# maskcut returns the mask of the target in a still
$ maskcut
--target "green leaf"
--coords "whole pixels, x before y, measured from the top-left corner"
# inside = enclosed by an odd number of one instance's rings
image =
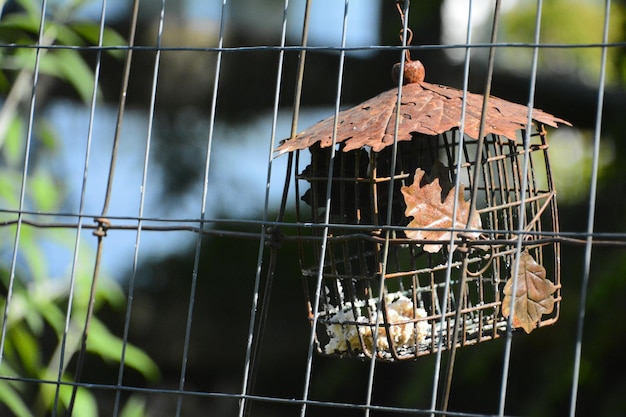
[[[3,359],[3,364],[2,368],[6,368],[5,364],[16,364],[18,360],[19,355],[11,337],[7,337],[6,342],[4,346]],[[16,373],[11,369],[12,373],[7,373],[7,370],[2,370],[2,375],[16,376]]]
[[[131,344],[127,344],[126,350],[125,361],[126,365],[142,374],[147,380],[153,381],[158,379],[160,375],[160,372],[156,363],[144,352],[139,348]]]
[[[98,319],[94,317],[91,323],[88,345],[88,351],[98,355],[105,360],[120,362],[123,344],[121,339],[112,334]],[[150,380],[156,379],[159,375],[159,371],[157,366],[148,355],[138,348],[132,345],[127,343],[125,353],[125,365],[138,371],[146,378]]]
[[[20,184],[18,176],[12,170],[0,169],[0,202],[5,209],[16,210],[19,206],[19,190],[15,189],[17,185]],[[14,215],[9,217],[15,217]]]
[[[34,16],[20,13],[10,14],[2,17],[2,20],[0,20],[0,30],[6,31],[7,30],[19,30],[35,34],[37,34],[39,30],[39,19]]]
[[[15,417],[33,417],[33,415],[27,406],[22,399],[20,394],[8,381],[4,380],[0,380],[0,403],[4,404],[12,413]]]
[[[41,12],[40,8],[38,6],[39,3],[31,0],[16,0],[23,9],[25,9],[26,13],[30,16],[34,18],[38,18],[40,16]]]
[[[3,148],[4,152],[3,152],[6,163],[12,167],[17,167],[23,161],[23,146],[25,134],[24,124],[19,117],[14,117],[7,130]]]
[[[55,36],[56,42],[54,43],[70,46],[80,46],[84,45],[83,39],[74,32],[68,25],[53,23],[47,24],[45,29],[47,34],[51,30],[55,30]]]
[[[132,395],[126,402],[121,412],[120,417],[141,417],[145,416],[146,412],[146,399],[142,397],[136,395]]]
[[[79,387],[76,394],[73,412],[73,415],[77,416],[94,417],[98,416],[97,403],[93,394],[85,388]],[[73,387],[66,385],[60,387],[60,397],[64,405],[68,408],[70,401]]]
[[[38,281],[41,281],[47,278],[47,273],[48,267],[45,254],[42,247],[38,244],[40,239],[39,238],[37,230],[29,227],[22,227],[20,230],[20,255],[24,257],[26,267],[27,265],[29,275],[27,278]]]
[[[36,304],[39,309],[39,312],[50,326],[53,327],[57,334],[60,335],[64,329],[65,323],[65,314],[58,306],[51,302],[47,303],[38,303]]]
[[[48,56],[53,58],[58,69],[60,76],[71,84],[85,103],[89,103],[92,97],[94,82],[94,77],[93,72],[76,50],[58,50],[53,54],[48,54]]]
[[[86,40],[90,45],[99,45],[100,30],[100,26],[90,23],[76,23],[71,25],[70,24],[71,29]],[[102,46],[126,46],[127,44],[126,40],[114,30],[110,28],[104,28],[102,42]],[[121,60],[124,56],[124,50],[108,50],[107,52],[114,57]]]
[[[0,24],[0,31],[5,32],[5,38],[9,39],[13,36],[6,36],[12,31],[20,31],[29,33],[38,37],[40,23],[39,19],[23,14],[11,14],[3,18]],[[84,44],[83,38],[79,36],[66,25],[49,22],[45,22],[44,33],[48,36],[52,35],[57,44],[80,46]],[[32,41],[27,43],[32,43]]]
[[[33,71],[35,66],[36,58],[36,51],[33,49],[18,49],[12,57],[12,68]],[[40,56],[39,69],[40,72],[54,77],[61,78],[63,75],[58,66],[57,61],[54,57],[54,54],[50,54],[47,50],[41,50]]]
[[[71,84],[80,96],[82,100],[88,103],[91,101],[94,81],[94,77],[92,71],[76,50],[65,50],[61,49],[52,51],[45,51],[40,52],[39,72],[65,80]],[[35,63],[35,50],[17,50],[14,56],[15,61],[14,66],[18,68],[30,69],[34,69]]]
[[[34,315],[44,321],[55,330],[56,334],[59,335],[63,332],[65,325],[65,311],[57,303],[57,301],[64,301],[67,297],[67,292],[63,285],[57,281],[49,280],[42,280],[41,282],[35,281],[31,283],[28,289],[29,299],[29,310]]]
[[[0,92],[7,92],[10,88],[12,85],[4,73],[4,72],[0,71]],[[0,56],[0,68],[2,68],[2,60],[3,56],[1,54]]]
[[[34,211],[52,212],[59,206],[59,191],[56,184],[53,180],[51,175],[40,170],[29,177],[28,186],[29,195],[31,199]]]
[[[97,300],[100,302],[105,302],[114,308],[123,308],[126,297],[124,292],[120,286],[115,280],[111,279],[104,279],[100,281],[100,285],[97,292]]]
[[[9,323],[11,328],[21,326],[24,321],[32,333],[39,335],[42,331],[44,327],[44,323],[37,309],[33,309],[31,300],[28,293],[18,281],[14,288],[14,294],[9,317]]]
[[[26,372],[31,375],[36,375],[42,365],[40,352],[41,350],[37,340],[32,333],[28,331],[22,326],[15,326],[11,331],[10,337],[12,338]]]
[[[46,119],[40,119],[36,126],[36,135],[39,139],[41,144],[48,150],[53,150],[57,149],[57,144],[59,135],[57,133],[54,126],[50,120]]]

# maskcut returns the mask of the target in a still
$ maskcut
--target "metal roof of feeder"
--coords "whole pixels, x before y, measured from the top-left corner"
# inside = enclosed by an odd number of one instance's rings
[[[401,114],[398,132],[398,141],[410,141],[414,133],[430,135],[440,134],[460,126],[463,95],[463,91],[450,87],[424,82],[424,68],[420,61],[408,61],[405,65],[404,87],[402,87]],[[396,115],[398,88],[393,88],[352,108],[339,112],[336,142],[345,144],[343,151],[348,151],[368,146],[376,153],[393,144]],[[488,102],[487,116],[484,128],[484,134],[497,134],[515,141],[517,131],[527,127],[528,107],[491,96]],[[291,138],[284,140],[276,150],[279,154],[305,149],[317,143],[322,147],[331,146],[334,121],[334,115],[321,121]],[[483,101],[483,95],[466,92],[465,135],[477,140]],[[532,109],[532,120],[557,128],[559,123],[571,126],[569,122],[538,109]],[[397,63],[393,71],[397,77],[400,68]]]

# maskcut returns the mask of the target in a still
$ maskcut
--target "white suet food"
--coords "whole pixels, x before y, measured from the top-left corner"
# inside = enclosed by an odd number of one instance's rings
[[[417,349],[419,344],[423,343],[430,329],[426,320],[415,320],[427,317],[426,311],[421,308],[414,308],[413,301],[400,292],[385,295],[386,315],[387,327],[382,316],[378,318],[379,326],[376,343],[377,349],[382,354],[390,353],[389,339],[395,344],[395,349]],[[357,301],[353,306],[347,302],[343,309],[336,309],[327,313],[331,316],[330,323],[326,325],[326,330],[329,337],[329,341],[324,348],[325,354],[342,353],[353,351],[362,351],[364,346],[370,352],[373,345],[373,335],[377,317],[377,299],[369,299],[369,317],[360,314],[365,305],[365,301]],[[358,312],[355,318],[354,311]]]

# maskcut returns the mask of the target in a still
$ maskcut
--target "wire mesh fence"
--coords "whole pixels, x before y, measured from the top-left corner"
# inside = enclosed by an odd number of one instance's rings
[[[0,414],[21,416],[348,415],[621,415],[626,406],[622,394],[626,380],[618,371],[625,325],[619,320],[624,290],[623,178],[620,174],[622,112],[626,109],[624,2],[472,2],[347,1],[181,2],[66,2],[21,0],[0,5],[0,89],[0,263],[2,322],[0,338]]]

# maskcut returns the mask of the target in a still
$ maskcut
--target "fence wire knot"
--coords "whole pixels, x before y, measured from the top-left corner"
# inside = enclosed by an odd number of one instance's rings
[[[266,240],[265,245],[270,247],[274,249],[278,249],[282,247],[282,244],[284,239],[284,235],[282,231],[279,227],[267,227],[267,236]]]
[[[400,18],[402,26],[399,32],[399,36],[401,43],[403,40],[405,35],[404,32],[406,26],[406,17],[404,9],[406,4],[407,7],[410,0],[396,0],[396,7],[398,11]],[[407,32],[406,37],[407,35],[406,44],[407,46],[411,45],[413,38],[413,31],[407,27]],[[411,61],[410,51],[407,48],[405,51],[406,60]]]
[[[94,222],[98,224],[97,228],[93,231],[93,235],[98,237],[100,238],[105,237],[108,229],[110,228],[111,224],[110,220],[106,218],[94,218]]]

